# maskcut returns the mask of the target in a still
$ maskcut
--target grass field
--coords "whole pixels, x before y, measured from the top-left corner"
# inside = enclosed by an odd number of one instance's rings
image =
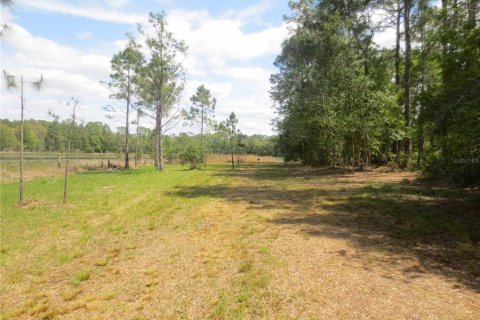
[[[480,196],[479,190],[449,189],[417,184],[414,174],[408,172],[390,173],[377,170],[363,173],[261,162],[243,163],[241,169],[231,170],[227,163],[210,164],[207,169],[192,171],[177,165],[168,166],[166,172],[160,173],[149,167],[117,172],[89,171],[72,175],[70,179],[70,204],[62,205],[62,180],[58,177],[32,179],[26,183],[26,205],[17,206],[17,183],[1,184],[1,278],[0,299],[2,319],[387,319],[477,319],[480,312]]]

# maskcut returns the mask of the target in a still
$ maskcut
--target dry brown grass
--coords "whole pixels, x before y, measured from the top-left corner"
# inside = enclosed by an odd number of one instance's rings
[[[255,163],[255,162],[262,163],[269,163],[282,162],[284,158],[280,158],[269,156],[246,155],[239,155],[235,154],[234,157],[235,166],[239,160],[241,164],[246,162]],[[231,162],[231,155],[225,154],[213,154],[208,156],[208,162],[213,163],[227,163]]]
[[[371,183],[401,184],[416,178],[412,173],[354,172],[258,164],[247,164],[239,172],[223,168],[191,173],[205,178],[191,182],[182,180],[173,188],[161,191],[145,188],[141,194],[124,199],[113,212],[84,212],[84,218],[95,232],[88,238],[67,226],[59,233],[45,226],[35,239],[35,250],[15,258],[22,267],[2,275],[1,309],[7,319],[36,319],[43,318],[76,319],[269,319],[476,319],[480,313],[478,281],[468,275],[450,274],[440,266],[436,268],[421,256],[405,247],[404,239],[392,238],[378,226],[374,229],[363,220],[358,225],[356,218],[374,207],[356,207],[352,210],[348,201],[366,192],[376,192]],[[156,200],[158,205],[168,199],[172,201],[172,214],[156,213],[120,223],[128,211],[147,210]],[[41,259],[41,255],[52,251],[53,244],[68,256],[64,264],[50,263]],[[115,186],[107,184],[101,190],[116,192]],[[152,182],[151,188],[162,181],[161,177]],[[171,208],[159,207],[164,213]]]

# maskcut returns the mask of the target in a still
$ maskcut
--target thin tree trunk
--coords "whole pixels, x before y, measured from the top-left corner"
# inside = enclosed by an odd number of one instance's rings
[[[136,134],[135,152],[135,167],[139,166],[138,165],[138,158],[139,140],[139,126],[140,114],[140,110],[137,110]]]
[[[129,104],[129,99],[127,99],[128,103],[127,101],[126,121],[125,136],[125,160],[124,167],[128,169],[129,167],[129,113],[130,109]]]
[[[441,138],[440,136],[441,152],[442,156],[445,156],[447,151],[446,140],[447,131],[445,115],[441,118]],[[448,0],[442,0],[442,27],[444,33],[450,28],[450,23],[448,17]],[[443,70],[442,75],[442,81],[444,86],[447,87],[447,82],[448,76],[446,70]],[[448,50],[447,46],[444,39],[442,42],[442,53],[444,57],[448,54]]]
[[[398,89],[400,86],[400,48],[401,34],[400,30],[401,26],[401,2],[402,1],[398,0],[397,5],[396,31],[396,35],[395,56],[395,83]],[[398,140],[393,142],[393,149],[396,156],[396,160],[398,163],[400,150],[399,146],[399,142]]]
[[[405,127],[407,131],[407,136],[404,141],[404,149],[407,155],[407,162],[409,162],[412,151],[412,146],[410,134],[411,121],[410,112],[411,114],[410,95],[410,84],[411,62],[411,45],[410,22],[411,0],[404,0],[404,22],[405,44],[405,60],[404,83],[404,115]]]
[[[201,160],[202,166],[204,163],[204,107],[202,104],[201,109]]]
[[[68,170],[69,160],[71,148],[71,142],[73,134],[73,132],[75,124],[75,114],[76,104],[74,101],[73,108],[72,117],[72,121],[69,138],[68,143],[67,155],[65,168],[64,177],[64,196],[63,203],[66,204],[67,202],[68,191],[67,186]]]
[[[125,162],[124,166],[127,170],[129,167],[129,124],[130,104],[130,70],[128,70],[128,75],[127,96],[126,100],[127,104],[126,109],[126,118],[125,137]]]
[[[421,94],[423,98],[425,91],[426,81],[425,77],[426,71],[426,57],[427,53],[426,50],[425,23],[425,19],[424,15],[428,5],[425,0],[420,2],[421,8],[422,18],[421,16],[422,21],[421,32]],[[424,108],[423,103],[423,99],[420,103],[419,117],[419,135],[418,148],[417,163],[417,167],[420,167],[423,154],[424,150],[424,141],[423,116],[423,110]]]
[[[401,32],[400,34],[401,16],[401,11],[400,0],[397,4],[397,9],[396,30],[396,36],[395,57],[395,83],[398,87],[400,84],[400,40]]]
[[[163,141],[163,135],[162,128],[160,128],[159,148],[159,170],[162,171],[164,170],[164,158]]]
[[[20,169],[19,184],[19,203],[23,205],[24,199],[24,84],[23,75],[21,78],[21,109],[20,132],[20,166],[19,171]]]
[[[155,165],[157,170],[161,171],[164,169],[163,156],[163,142],[162,121],[162,116],[161,107],[158,107],[157,110],[156,132],[156,163]]]
[[[232,169],[234,169],[235,168],[234,163],[234,153],[233,142],[231,142],[231,157]]]

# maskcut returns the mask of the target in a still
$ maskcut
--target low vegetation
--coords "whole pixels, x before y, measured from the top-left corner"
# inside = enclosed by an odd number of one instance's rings
[[[281,318],[352,318],[359,314],[374,314],[379,318],[407,316],[473,319],[480,311],[478,300],[480,289],[480,221],[478,217],[480,198],[478,190],[446,188],[418,183],[414,174],[407,172],[388,172],[383,169],[361,172],[336,169],[318,169],[278,162],[243,162],[237,170],[231,170],[226,158],[224,163],[211,163],[203,170],[190,170],[179,165],[168,166],[162,174],[148,165],[135,170],[110,172],[92,170],[70,176],[70,204],[62,205],[62,181],[60,177],[40,178],[27,181],[28,199],[23,205],[17,205],[17,184],[4,182],[1,186],[1,241],[0,261],[2,279],[0,293],[3,319],[57,318],[67,319],[156,318],[197,318],[228,319]]]

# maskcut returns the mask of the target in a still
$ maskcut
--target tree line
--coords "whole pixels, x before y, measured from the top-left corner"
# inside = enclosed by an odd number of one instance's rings
[[[78,153],[110,153],[123,154],[125,141],[125,127],[119,127],[114,131],[107,124],[100,122],[76,122],[72,132],[71,149]],[[56,152],[63,153],[67,151],[67,146],[71,128],[71,121],[55,119],[50,121],[29,119],[24,122],[24,136],[25,150],[32,152]],[[277,137],[256,134],[252,135],[241,134],[236,144],[236,152],[240,154],[251,154],[261,156],[281,156],[281,152]],[[180,157],[189,145],[200,146],[200,135],[191,133],[181,133],[165,135],[164,139],[166,159],[170,162],[180,162]],[[19,151],[20,145],[19,129],[20,125],[19,120],[0,119],[0,151]],[[154,152],[153,145],[155,138],[153,129],[141,126],[128,136],[131,143],[131,155],[138,151],[138,156],[147,155],[153,156]],[[230,154],[231,150],[228,138],[221,130],[214,130],[204,135],[206,153],[223,154]]]
[[[438,7],[438,2],[425,0],[302,0],[289,2],[293,13],[287,20],[292,23],[292,33],[282,46],[282,50],[275,62],[278,72],[271,77],[272,87],[271,93],[278,115],[275,125],[288,160],[300,160],[307,164],[362,167],[374,163],[421,169],[425,176],[439,177],[466,184],[480,184],[480,35],[478,5],[477,0],[442,0]],[[375,36],[389,29],[395,32],[395,42],[392,48],[382,47],[375,43]]]

